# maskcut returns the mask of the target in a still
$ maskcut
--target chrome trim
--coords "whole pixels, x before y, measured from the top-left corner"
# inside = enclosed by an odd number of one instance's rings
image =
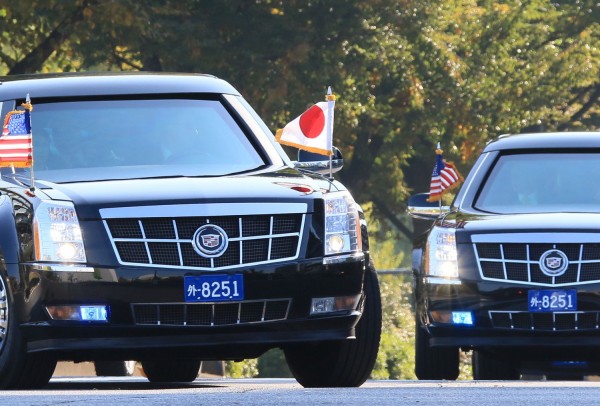
[[[95,268],[86,266],[76,265],[51,264],[41,263],[27,263],[35,270],[43,271],[66,272],[70,272],[93,273]]]
[[[337,264],[342,263],[352,262],[356,262],[364,260],[364,252],[356,252],[352,253],[341,255],[332,256],[323,258],[323,265]]]
[[[567,272],[570,263],[566,254],[560,250],[556,249],[548,250],[541,255],[538,262],[540,267],[541,272],[547,276],[552,277],[559,277],[563,275]],[[552,255],[554,252],[562,261],[562,265],[555,270],[549,267],[547,261],[548,256]],[[583,250],[583,243],[580,246],[580,255]]]
[[[437,277],[425,277],[424,280],[425,283],[434,284],[455,285],[460,285],[462,284],[461,280],[457,279],[453,279]]]
[[[500,328],[520,330],[526,330],[525,328],[515,327],[512,316],[515,314],[528,314],[532,325],[530,330],[536,330],[533,324],[534,322],[533,316],[537,314],[552,314],[552,323],[556,324],[556,315],[574,315],[574,322],[578,324],[578,315],[583,314],[595,314],[596,322],[594,328],[582,329],[583,330],[588,330],[599,329],[599,318],[600,312],[594,311],[576,311],[554,312],[539,312],[517,311],[488,311],[488,316],[494,328]],[[510,327],[496,326],[493,319],[493,314],[509,314]],[[574,329],[557,329],[554,325],[552,329],[536,329],[539,331],[568,331],[579,330],[580,328],[576,325]]]
[[[479,165],[471,170],[471,174],[469,183],[466,185],[464,193],[462,198],[460,202],[460,203],[456,205],[462,210],[465,199],[468,194],[468,193],[476,178],[478,173],[490,155],[489,153],[485,153],[482,158]]]
[[[0,276],[0,350],[3,350],[8,340],[7,339],[8,330],[12,312],[10,308],[11,303],[9,301],[8,296],[9,294],[6,288],[3,277]]]
[[[270,146],[272,142],[269,138],[273,134],[266,134],[250,113],[239,100],[239,96],[224,94],[223,96],[234,110],[239,114],[242,119],[263,146],[269,145]],[[281,165],[285,163],[273,147],[268,148],[264,148],[272,162]]]
[[[333,174],[339,172],[342,168],[344,163],[343,159],[333,159],[330,161],[308,161],[310,162],[293,161],[293,164],[296,169],[304,169],[323,174],[327,174],[331,170]]]
[[[504,233],[500,234],[484,234],[471,236],[472,245],[480,276],[482,280],[507,283],[535,286],[541,286],[556,287],[591,284],[600,282],[600,279],[581,281],[581,270],[582,264],[593,264],[600,263],[600,259],[583,260],[583,248],[585,243],[600,243],[600,234],[594,233],[585,233],[581,234],[575,233]],[[540,266],[540,259],[531,259],[530,254],[530,245],[535,244],[579,244],[579,256],[577,260],[569,260],[569,264],[573,264],[577,265],[577,275],[575,281],[562,283],[556,283],[556,279],[562,275],[554,276],[544,275],[552,278],[552,283],[532,282],[532,271],[531,266],[536,264]],[[504,255],[504,244],[509,244],[512,243],[525,244],[526,259],[506,259]],[[508,279],[506,263],[517,264],[527,264],[527,281]],[[501,259],[480,257],[476,244],[490,243],[499,245]],[[493,278],[484,276],[482,266],[482,262],[493,263],[502,263],[504,278]]]
[[[267,260],[269,261],[271,260],[272,240],[273,239],[269,239],[268,248]],[[273,220],[273,216],[270,217],[269,231],[269,235],[273,235],[273,225],[274,221]],[[242,261],[243,247],[240,247],[240,263],[244,262]],[[239,221],[240,225],[240,230],[242,227],[242,221],[240,217]]]
[[[229,243],[241,241],[245,241],[269,238],[269,248],[273,239],[287,237],[298,237],[298,242],[294,256],[281,258],[274,260],[270,259],[271,252],[269,251],[267,261],[249,262],[219,267],[214,267],[214,258],[210,258],[211,262],[210,267],[201,267],[187,266],[183,265],[183,257],[181,251],[181,243],[188,243],[193,245],[193,239],[183,239],[178,237],[176,224],[173,220],[173,226],[177,239],[155,239],[145,238],[144,228],[140,221],[139,227],[142,233],[142,238],[113,238],[107,221],[108,219],[103,219],[103,223],[118,262],[122,265],[127,265],[140,266],[154,268],[177,269],[193,269],[215,271],[213,270],[235,269],[243,267],[283,262],[297,259],[299,257],[306,219],[306,214],[302,214],[300,228],[298,232],[290,233],[272,234],[272,230],[273,214],[271,214],[271,221],[270,234],[254,236],[229,238]],[[179,261],[179,265],[153,264],[150,250],[148,244],[152,242],[171,243],[176,243],[178,248]],[[115,242],[143,242],[144,244],[149,263],[131,262],[125,262],[121,258]],[[307,206],[304,204],[290,204],[295,208],[291,209],[286,209],[287,204],[278,204],[279,209],[274,213],[281,214],[299,214],[295,211],[290,212],[286,210],[294,210],[298,206]],[[240,247],[240,258],[242,258],[243,247]],[[239,209],[245,205],[235,205]],[[271,204],[263,204],[269,206]]]
[[[471,236],[472,243],[548,243],[552,244],[571,243],[600,243],[600,233],[546,233],[524,232],[520,232],[516,233],[484,234],[475,234]]]
[[[434,220],[450,211],[450,206],[439,206],[434,208],[430,207],[408,206],[407,209],[407,214],[412,217],[425,220]]]
[[[225,252],[227,250],[230,239],[225,231],[220,227],[213,224],[207,223],[198,228],[195,232],[192,238],[192,245],[197,254],[205,258],[214,258],[222,256]],[[203,244],[200,240],[199,236],[201,232],[211,226],[220,238],[220,242],[216,248],[212,251],[203,246]],[[241,218],[238,218],[238,229],[242,230],[242,222]],[[243,250],[240,248],[240,263],[242,263],[243,254]],[[178,243],[178,251],[180,247]],[[271,223],[272,221],[272,215],[271,217]]]
[[[99,210],[102,219],[135,218],[147,218],[166,217],[170,218],[187,217],[200,217],[258,215],[283,214],[298,214],[307,212],[307,203],[238,203],[215,203],[213,204],[166,205],[144,206],[112,208],[104,208]]]

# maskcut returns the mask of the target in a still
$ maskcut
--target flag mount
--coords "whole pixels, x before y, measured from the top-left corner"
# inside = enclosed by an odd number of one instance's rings
[[[430,192],[428,200],[430,202],[441,201],[442,195],[446,192],[458,186],[463,179],[452,162],[446,162],[443,158],[443,152],[439,142],[436,151],[436,160],[431,179]]]

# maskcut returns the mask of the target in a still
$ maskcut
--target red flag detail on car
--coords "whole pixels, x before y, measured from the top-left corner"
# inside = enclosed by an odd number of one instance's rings
[[[332,139],[335,98],[333,95],[328,95],[328,101],[315,104],[298,117],[286,125],[283,129],[279,129],[276,134],[276,140],[281,144],[295,147],[304,150],[324,155],[332,155]]]
[[[33,106],[29,103],[23,103],[22,105],[25,109],[8,112],[4,121],[0,138],[0,167],[12,166],[17,167],[31,167],[33,162],[32,157],[32,136],[30,114]]]
[[[459,185],[459,183],[463,181],[463,178],[453,164],[445,161],[442,156],[443,152],[439,147],[436,151],[436,162],[432,174],[430,190],[430,195],[428,201],[432,202],[441,200],[443,193]]]

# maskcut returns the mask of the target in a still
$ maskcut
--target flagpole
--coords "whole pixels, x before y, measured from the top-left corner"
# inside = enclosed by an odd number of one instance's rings
[[[327,138],[332,144],[332,136],[334,116],[335,96],[332,92],[331,86],[328,86],[327,94],[326,99],[328,103],[328,119]],[[329,156],[329,180],[333,182],[333,150],[332,145],[328,145],[330,153]]]
[[[32,194],[35,192],[34,175],[34,171],[33,164],[34,166],[33,157],[33,129],[31,117],[33,108],[32,107],[29,92],[26,97],[26,105],[29,107],[24,107],[29,110],[29,123],[31,135],[31,145],[32,151],[31,153],[32,155],[30,171],[31,179],[30,177],[31,184],[29,189]]]
[[[441,194],[440,197],[439,201],[438,199],[440,215],[442,214],[442,200],[443,194]],[[441,150],[441,144],[439,141],[437,144],[437,148],[436,153]]]

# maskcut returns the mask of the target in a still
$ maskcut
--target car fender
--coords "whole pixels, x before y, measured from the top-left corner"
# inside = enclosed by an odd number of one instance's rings
[[[360,235],[362,246],[362,250],[365,256],[365,264],[370,265],[370,251],[368,231],[368,227],[367,220],[361,205],[357,203],[356,204],[359,216],[360,229],[361,237]],[[376,271],[373,267],[372,271]]]
[[[17,264],[19,261],[19,245],[16,230],[15,218],[14,215],[12,201],[6,194],[0,194],[0,264],[5,272],[6,270],[6,264]]]

